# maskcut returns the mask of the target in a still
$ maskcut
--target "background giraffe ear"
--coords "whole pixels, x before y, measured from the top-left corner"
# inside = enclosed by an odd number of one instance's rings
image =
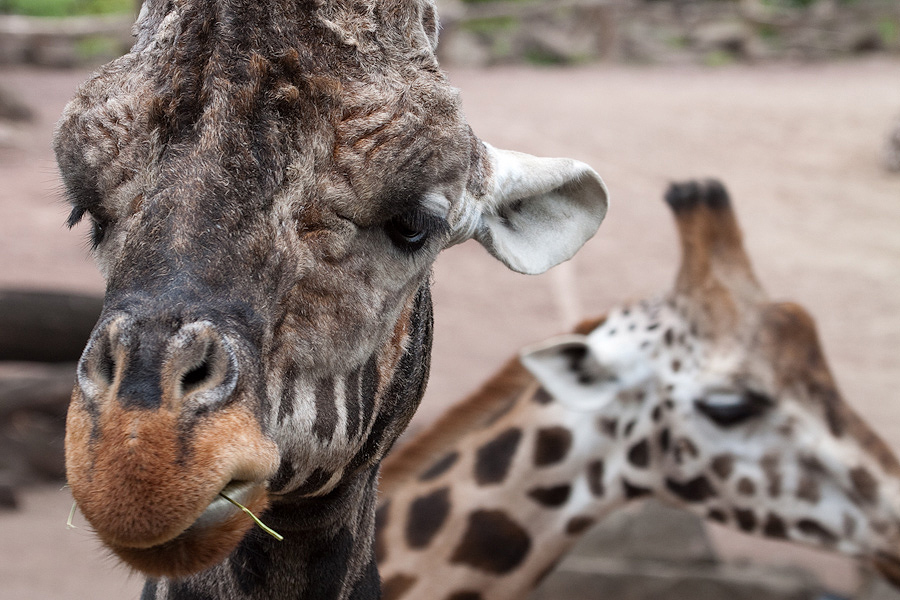
[[[600,176],[586,164],[572,159],[560,158],[542,158],[511,151],[497,149],[485,143],[492,181],[484,197],[479,198],[480,222],[475,231],[475,238],[493,255],[515,271],[528,274],[538,274],[572,257],[581,246],[594,235],[606,214],[608,205],[608,191]]]
[[[595,411],[602,408],[615,398],[615,394],[610,384],[615,381],[615,376],[598,361],[583,335],[572,334],[553,338],[542,343],[524,348],[520,354],[520,361],[535,377],[538,381],[557,401],[571,409],[585,411]]]

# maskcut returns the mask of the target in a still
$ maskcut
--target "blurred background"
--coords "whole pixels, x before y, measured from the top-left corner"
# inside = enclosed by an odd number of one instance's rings
[[[900,0],[440,0],[442,64],[462,94],[466,115],[477,134],[494,145],[542,155],[571,156],[595,166],[612,190],[611,210],[597,237],[573,260],[538,278],[512,274],[471,242],[448,250],[437,262],[434,274],[436,332],[431,381],[413,432],[475,388],[520,347],[558,333],[625,300],[658,294],[669,288],[679,261],[674,227],[660,196],[671,181],[718,176],[730,189],[758,275],[774,298],[798,301],[815,315],[830,364],[847,399],[897,452],[900,445]],[[87,252],[86,229],[65,230],[66,209],[50,145],[54,124],[66,102],[93,68],[127,51],[137,6],[133,0],[0,0],[0,600],[137,597],[142,582],[103,555],[77,516],[73,531],[65,527],[72,499],[63,487],[62,428],[75,360],[99,310],[104,285]],[[630,508],[602,523],[535,596],[546,599],[747,599],[900,598],[875,577],[849,559],[751,539],[706,525],[671,509],[646,504]]]

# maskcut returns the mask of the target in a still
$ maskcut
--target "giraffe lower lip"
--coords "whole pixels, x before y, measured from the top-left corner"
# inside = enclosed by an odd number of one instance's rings
[[[872,560],[873,563],[878,572],[896,589],[900,589],[900,559],[894,555],[883,552],[879,552]]]
[[[168,540],[161,543],[143,547],[123,546],[107,542],[108,546],[128,565],[150,577],[185,577],[217,564],[233,551],[253,525],[253,520],[219,494],[189,527]],[[263,512],[269,503],[264,485],[260,482],[248,481],[232,481],[220,491],[255,513]]]
[[[238,503],[246,505],[259,484],[251,481],[233,481],[226,485],[188,529],[203,528],[218,524],[234,514],[240,509],[226,499],[225,496]]]

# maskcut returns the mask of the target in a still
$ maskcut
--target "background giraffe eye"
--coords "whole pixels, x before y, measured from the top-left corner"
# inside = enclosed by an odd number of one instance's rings
[[[710,393],[706,397],[695,400],[695,407],[717,424],[726,427],[736,425],[759,415],[774,404],[773,400],[764,394],[748,390],[743,392],[727,393]]]

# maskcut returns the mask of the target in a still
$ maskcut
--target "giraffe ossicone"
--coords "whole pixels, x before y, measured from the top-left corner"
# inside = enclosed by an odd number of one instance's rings
[[[674,289],[665,295],[626,304],[564,336],[527,348],[480,390],[384,460],[375,548],[384,580],[384,600],[511,600],[525,597],[591,525],[629,501],[653,496],[743,532],[851,554],[871,563],[895,585],[900,584],[900,464],[891,450],[842,398],[825,362],[812,318],[798,305],[770,301],[755,278],[727,192],[718,181],[673,184],[665,196],[677,220],[683,254]]]
[[[477,139],[462,115],[460,100],[436,62],[437,16],[431,0],[146,0],[134,29],[136,41],[129,53],[99,69],[77,92],[60,119],[53,144],[72,208],[69,225],[90,218],[93,251],[107,283],[104,310],[80,361],[66,426],[67,477],[77,504],[102,541],[130,566],[154,577],[144,594],[151,599],[214,596],[232,598],[368,598],[377,596],[378,576],[371,552],[377,465],[413,415],[427,380],[432,326],[429,275],[439,250],[473,237],[512,269],[534,274],[568,258],[595,232],[607,210],[607,190],[598,174],[582,163],[566,159],[542,159],[496,149]],[[218,496],[224,489],[286,537],[281,543],[256,537],[251,520]]]

